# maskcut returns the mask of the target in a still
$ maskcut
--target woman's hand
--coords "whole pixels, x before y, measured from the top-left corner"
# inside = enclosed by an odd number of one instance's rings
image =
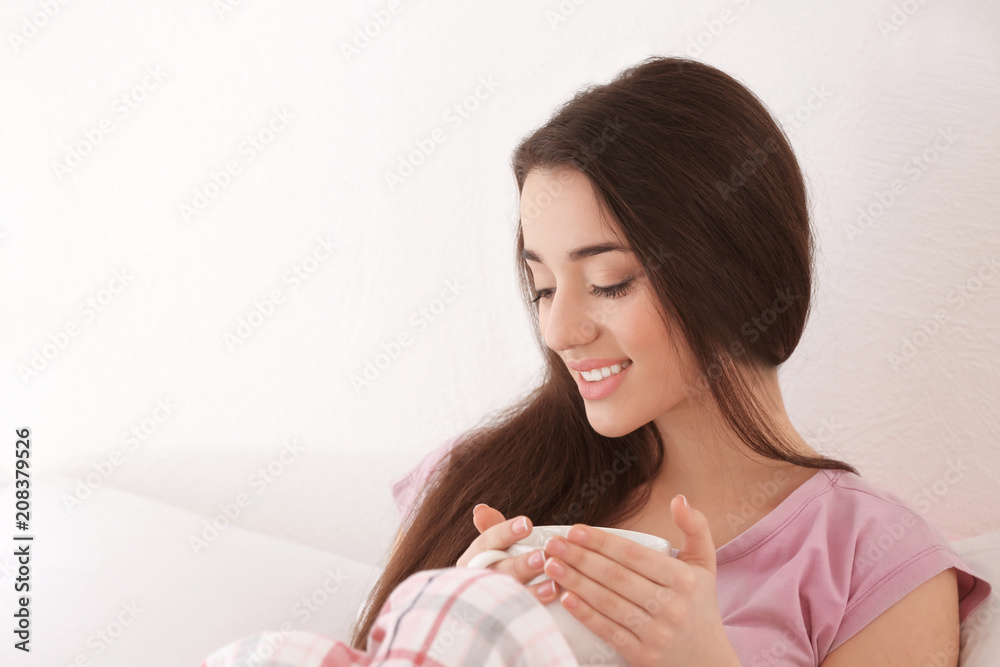
[[[739,666],[740,662],[725,633],[716,596],[716,554],[707,519],[704,514],[689,507],[684,496],[676,496],[670,504],[674,521],[685,535],[676,559],[630,540],[584,524],[575,524],[566,538],[553,537],[544,545],[547,556],[545,571],[565,592],[559,597],[564,607],[595,634],[611,644],[630,665],[672,665]]]
[[[504,550],[530,534],[532,527],[531,521],[523,516],[508,520],[498,511],[484,504],[478,504],[473,511],[473,521],[480,534],[458,560],[456,566],[465,567],[477,554],[491,549]],[[490,569],[508,574],[524,584],[543,573],[545,554],[542,549],[537,549],[526,554],[507,558],[490,565]],[[539,592],[540,588],[553,589],[553,586],[546,586],[550,581],[527,587],[543,605],[555,600],[555,591],[551,590],[547,596]]]

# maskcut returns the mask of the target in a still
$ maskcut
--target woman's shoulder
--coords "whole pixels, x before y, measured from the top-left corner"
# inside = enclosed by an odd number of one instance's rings
[[[759,543],[774,539],[813,539],[822,538],[842,542],[874,539],[878,541],[884,532],[890,539],[882,538],[881,543],[931,539],[947,544],[944,535],[932,524],[913,505],[885,487],[849,471],[838,469],[819,469],[794,490],[761,522],[748,532],[747,541]]]
[[[791,494],[761,523],[752,527],[752,533],[736,552],[746,553],[765,548],[770,541],[775,543],[773,548],[807,550],[822,553],[832,568],[841,567],[846,579],[856,583],[865,576],[880,577],[913,566],[923,558],[939,563],[960,560],[941,530],[911,504],[890,490],[849,471],[821,469]],[[934,553],[941,553],[941,557],[933,558]]]
[[[840,519],[839,527],[852,539],[844,547],[851,559],[850,581],[853,590],[845,610],[845,618],[832,649],[919,585],[946,569],[954,568],[957,574],[960,620],[964,620],[990,596],[992,586],[959,556],[941,530],[917,508],[917,502],[909,502],[889,491],[852,473],[842,472],[831,476],[836,497],[847,502],[848,510]]]
[[[805,514],[822,527],[826,540],[851,544],[849,552],[853,559],[855,574],[862,574],[873,567],[874,563],[895,553],[897,558],[904,553],[927,553],[933,551],[943,551],[955,555],[949,541],[938,527],[927,518],[914,502],[908,501],[886,487],[849,471],[839,470],[824,470],[819,473],[827,479],[819,485],[811,508],[804,507]]]
[[[960,620],[964,620],[989,597],[992,586],[959,557],[941,531],[913,506],[893,492],[849,471],[823,469],[816,472],[763,519],[718,551],[718,586],[720,606],[734,631],[748,647],[754,643],[751,622],[744,628],[740,619],[759,619],[761,615],[778,616],[776,624],[795,638],[793,643],[805,654],[824,657],[925,581],[951,567],[957,572]]]

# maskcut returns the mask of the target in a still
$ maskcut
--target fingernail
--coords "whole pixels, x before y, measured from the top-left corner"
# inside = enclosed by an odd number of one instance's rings
[[[545,598],[552,597],[556,593],[555,587],[555,583],[550,580],[541,585],[538,590],[539,595]]]
[[[689,508],[689,504],[686,498],[683,494],[679,494],[682,499],[683,503],[686,508]]]
[[[548,539],[544,545],[545,552],[555,555],[563,555],[566,551],[566,544],[555,536]]]
[[[529,566],[536,570],[541,569],[544,564],[545,557],[543,552],[539,550],[536,550],[529,555],[528,562]]]
[[[527,533],[529,529],[528,522],[526,517],[522,517],[513,525],[513,530],[515,534],[522,534]]]
[[[489,506],[484,503],[479,503],[473,508],[473,512],[475,515],[476,510],[480,507],[487,507]]]
[[[547,572],[551,575],[558,577],[564,575],[566,571],[565,567],[557,561],[551,558],[549,558],[547,562]]]

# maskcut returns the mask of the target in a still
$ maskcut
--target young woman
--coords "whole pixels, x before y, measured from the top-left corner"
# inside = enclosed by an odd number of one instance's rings
[[[759,99],[734,79],[711,66],[687,59],[653,57],[621,73],[613,82],[581,91],[517,147],[512,161],[521,201],[516,256],[523,292],[546,363],[541,386],[489,424],[444,444],[393,488],[407,521],[351,640],[360,650],[388,594],[414,573],[466,563],[484,549],[506,549],[535,524],[580,524],[579,539],[552,539],[543,552],[500,561],[490,568],[526,583],[544,571],[553,582],[527,588],[541,605],[557,600],[631,664],[808,664],[813,665],[958,664],[959,624],[988,597],[991,587],[954,553],[940,532],[902,500],[869,484],[849,464],[817,454],[797,432],[784,409],[776,368],[791,356],[804,330],[812,292],[813,240],[803,177],[787,139]],[[680,548],[675,558],[609,536],[593,526],[628,528],[663,537]]]
[[[481,427],[444,443],[392,487],[404,521],[388,562],[354,628],[351,645],[323,644],[329,664],[378,664],[392,659],[425,664],[586,664],[555,630],[545,605],[556,601],[630,665],[957,665],[960,623],[987,598],[992,588],[952,551],[942,534],[899,498],[869,484],[847,463],[820,455],[796,432],[784,408],[776,372],[801,338],[811,303],[813,242],[803,179],[789,143],[761,102],[735,79],[707,65],[687,59],[655,57],[623,72],[614,81],[581,91],[517,147],[512,163],[521,199],[516,258],[523,293],[545,361],[545,377],[528,396]],[[574,524],[567,538],[551,538],[543,550],[498,561],[485,571],[465,567],[478,553],[508,548],[539,524]],[[663,554],[596,528],[621,527],[666,538],[677,550]],[[542,571],[550,581],[527,586]],[[459,610],[476,610],[463,622]]]

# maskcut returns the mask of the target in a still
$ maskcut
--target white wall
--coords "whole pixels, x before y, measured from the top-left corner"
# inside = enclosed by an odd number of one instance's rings
[[[540,365],[512,271],[516,191],[509,163],[514,144],[582,86],[605,81],[650,54],[693,54],[746,82],[785,124],[809,182],[819,243],[817,301],[802,344],[780,373],[787,407],[803,435],[821,450],[846,458],[871,479],[919,505],[953,539],[1000,527],[1000,435],[997,336],[1000,323],[998,192],[1000,13],[992,2],[732,2],[404,2],[366,47],[349,57],[342,50],[389,2],[69,2],[48,19],[33,1],[11,0],[2,6],[0,161],[0,433],[12,444],[14,427],[32,427],[34,472],[79,477],[104,468],[107,484],[211,516],[242,492],[252,499],[237,524],[365,560],[380,558],[396,525],[387,485],[432,447],[528,389]],[[402,333],[412,340],[370,386],[356,392],[350,380]],[[225,338],[277,289],[283,299],[249,338],[231,350]],[[385,178],[417,144],[445,136],[411,177],[391,188]],[[250,478],[292,439],[303,449],[272,483]],[[240,168],[196,215],[181,211],[230,163]],[[325,239],[337,246],[300,285],[287,278]],[[433,305],[451,282],[461,287],[435,320],[419,327],[413,314]],[[158,400],[177,405],[142,443],[124,438],[129,429],[152,426]],[[859,233],[851,232],[863,208],[876,209],[896,181],[895,201]],[[67,174],[53,166],[98,133],[104,136]],[[445,113],[465,99],[478,106],[457,124]],[[36,352],[50,354],[35,375],[23,374]],[[908,360],[894,367],[889,354],[902,355],[904,341],[916,342]],[[129,276],[118,293],[103,292],[119,271]],[[257,151],[245,143],[251,134],[272,140]],[[109,300],[91,319],[87,299]],[[10,479],[13,459],[5,456],[0,479]],[[914,171],[915,160],[925,153],[934,162]],[[48,347],[74,324],[62,348]],[[966,283],[972,293],[958,302],[956,289]],[[367,536],[355,545],[343,539],[350,532]]]

